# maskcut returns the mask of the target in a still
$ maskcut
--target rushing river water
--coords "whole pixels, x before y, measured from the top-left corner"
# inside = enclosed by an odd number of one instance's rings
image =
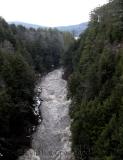
[[[40,87],[42,91],[41,90],[40,98],[43,100],[40,108],[42,115],[43,119],[41,123],[38,127],[36,132],[34,133],[32,143],[32,149],[31,149],[25,153],[25,155],[20,157],[19,160],[72,160],[71,145],[70,139],[71,135],[70,128],[70,123],[69,110],[70,100],[67,99],[67,83],[66,81],[62,79],[63,71],[62,69],[58,69],[51,72],[44,77],[43,77],[41,82],[39,86]]]

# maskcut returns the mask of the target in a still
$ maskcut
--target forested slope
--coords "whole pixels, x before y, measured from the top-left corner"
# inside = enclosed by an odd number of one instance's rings
[[[8,25],[3,18],[0,18],[0,159],[7,160],[13,159],[11,160],[17,159],[18,156],[24,152],[24,149],[28,148],[30,144],[30,136],[33,130],[33,126],[38,124],[38,116],[34,114],[34,107],[33,105],[34,101],[33,96],[34,98],[34,89],[37,78],[39,73],[42,75],[48,71],[59,66],[60,64],[61,58],[69,46],[69,44],[73,42],[72,36],[68,33],[63,33],[56,30],[48,29],[42,30],[44,29],[38,29],[36,30],[31,28],[27,29],[22,26]]]
[[[92,160],[90,159],[99,160],[123,160],[123,0],[112,0],[107,4],[103,6],[92,11],[88,29],[82,34],[80,39],[71,47],[69,51],[64,58],[64,64],[66,68],[66,73],[69,73],[68,79],[69,85],[69,94],[72,98],[72,103],[70,113],[73,120],[71,128],[72,132],[73,150],[74,151],[76,160]]]

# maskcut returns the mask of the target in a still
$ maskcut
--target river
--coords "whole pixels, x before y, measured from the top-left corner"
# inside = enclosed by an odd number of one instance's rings
[[[63,71],[63,69],[57,69],[49,73],[44,77],[43,77],[39,86],[41,89],[40,97],[42,100],[42,104],[40,108],[42,116],[42,121],[40,125],[38,126],[36,131],[33,136],[32,141],[32,149],[28,150],[25,154],[18,159],[21,160],[70,160],[72,159],[71,146],[70,138],[71,136],[70,127],[69,106],[71,102],[71,101],[67,99],[67,83],[66,81],[62,79]]]

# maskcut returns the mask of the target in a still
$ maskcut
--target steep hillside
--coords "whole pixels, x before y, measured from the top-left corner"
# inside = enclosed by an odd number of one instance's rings
[[[73,149],[75,156],[76,160],[92,160],[90,159],[99,160],[123,160],[123,0],[110,0],[109,3],[103,6],[92,11],[91,16],[91,20],[87,29],[78,41],[70,48],[69,52],[65,55],[64,60],[64,64],[67,69],[65,74],[68,74],[69,84],[69,94],[72,98],[72,102],[70,114],[72,119],[73,119],[71,128],[72,132]]]
[[[35,95],[34,90],[36,82],[40,73],[41,77],[45,73],[51,70],[60,66],[61,60],[62,55],[68,48],[71,43],[73,43],[73,37],[68,33],[62,33],[56,30],[48,29],[49,30],[39,29],[38,30],[32,29],[27,29],[22,26],[8,25],[3,18],[0,18],[0,160],[14,160],[26,150],[30,145],[30,141],[31,135],[34,130],[33,128],[38,124],[39,115],[36,113],[34,105],[35,102],[34,97]]]

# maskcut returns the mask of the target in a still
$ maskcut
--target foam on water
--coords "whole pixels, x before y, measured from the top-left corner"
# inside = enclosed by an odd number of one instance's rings
[[[70,117],[69,117],[69,106],[71,102],[70,100],[67,100],[67,82],[65,80],[62,79],[63,70],[62,69],[58,69],[51,72],[44,77],[43,77],[42,81],[41,81],[40,88],[42,88],[42,92],[41,93],[40,96],[43,101],[40,109],[42,114],[42,118],[43,118],[42,123],[38,126],[37,131],[33,134],[32,147],[33,148],[33,151],[31,150],[31,152],[34,158],[30,159],[29,160],[34,160],[35,156],[38,158],[40,157],[40,160],[71,160],[72,159],[72,154],[71,154],[71,142],[70,142],[71,132],[70,132]],[[30,150],[28,154],[30,154]],[[35,160],[39,160],[39,159],[35,159]],[[37,157],[37,155],[38,155],[39,157]],[[22,159],[19,159],[19,160],[22,160]],[[27,158],[26,160],[28,160]]]

